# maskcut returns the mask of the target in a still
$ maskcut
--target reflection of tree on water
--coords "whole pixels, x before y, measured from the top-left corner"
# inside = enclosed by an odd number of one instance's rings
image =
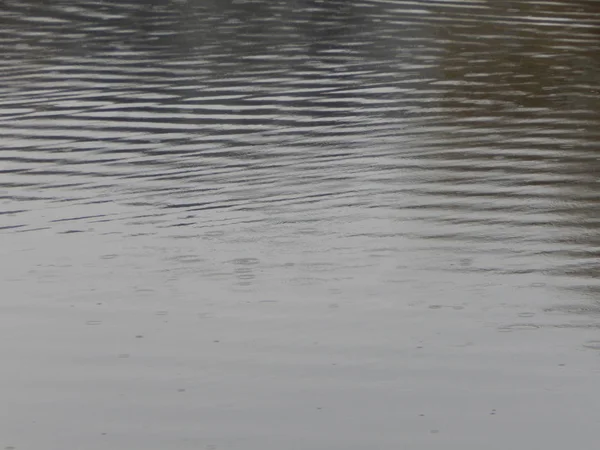
[[[444,132],[434,133],[430,139],[443,142],[446,150],[430,157],[434,160],[445,160],[456,169],[449,177],[446,169],[440,175],[448,178],[457,188],[446,191],[445,195],[450,204],[477,220],[473,211],[487,211],[489,220],[500,225],[489,239],[508,234],[511,240],[523,242],[523,250],[533,255],[551,254],[552,258],[540,258],[541,267],[528,267],[530,271],[584,278],[586,285],[597,273],[600,254],[600,200],[597,181],[600,170],[597,148],[600,136],[600,98],[598,84],[600,76],[600,6],[593,2],[487,2],[485,8],[465,12],[431,7],[432,12],[446,15],[449,19],[438,30],[438,37],[445,42],[438,83],[445,88],[438,105],[446,112],[441,124],[449,127]],[[465,191],[480,193],[480,201],[466,200]],[[567,282],[572,286],[577,282],[571,279]]]
[[[439,37],[447,40],[442,70],[445,80],[461,82],[455,87],[460,99],[485,98],[487,107],[514,105],[519,107],[546,108],[576,107],[565,88],[571,89],[588,84],[593,86],[598,80],[600,36],[597,29],[599,8],[588,5],[592,10],[587,14],[572,3],[550,3],[541,5],[529,2],[498,2],[477,19],[462,23],[457,19],[440,28]],[[595,10],[597,19],[593,22],[588,19]],[[590,96],[578,96],[580,101],[586,101]],[[449,94],[447,102],[453,101]]]

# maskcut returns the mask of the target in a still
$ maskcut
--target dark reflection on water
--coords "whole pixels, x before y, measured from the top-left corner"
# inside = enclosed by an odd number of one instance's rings
[[[82,205],[101,200],[152,208],[148,217],[170,224],[179,212],[207,209],[256,210],[263,216],[285,212],[278,208],[310,203],[312,211],[329,211],[328,206],[354,206],[365,215],[381,211],[403,223],[419,221],[414,238],[435,238],[447,243],[473,242],[473,249],[497,246],[506,254],[552,255],[541,267],[531,263],[529,269],[570,274],[574,255],[582,269],[597,259],[597,154],[599,105],[598,82],[598,6],[595,2],[503,3],[481,2],[202,2],[146,3],[78,2],[46,3],[10,2],[2,13],[3,86],[2,91],[3,182],[8,209],[16,211],[5,226],[23,230],[48,225],[27,217],[42,206],[31,201],[62,201],[66,217],[77,211],[64,205],[65,201]],[[500,256],[495,270],[513,270]],[[112,212],[106,205],[92,209],[98,215]]]
[[[239,346],[208,351],[216,393],[240,382],[218,371],[225,366],[259,379],[274,377],[276,385],[256,388],[270,397],[302,385],[303,369],[331,400],[352,409],[344,398],[369,404],[369,395],[349,395],[319,371],[322,353],[310,353],[296,333],[329,342],[336,359],[353,358],[366,371],[374,348],[386,361],[396,344],[359,325],[364,314],[393,335],[400,325],[412,350],[437,334],[449,334],[459,348],[480,342],[481,349],[447,366],[434,361],[447,350],[434,349],[426,364],[407,377],[415,382],[408,404],[428,405],[417,393],[449,389],[428,367],[459,378],[482,363],[494,371],[511,370],[524,390],[542,363],[559,347],[594,350],[599,303],[600,215],[600,3],[596,1],[197,1],[25,1],[3,1],[0,14],[0,225],[4,273],[13,323],[37,321],[46,313],[58,324],[71,320],[99,324],[95,329],[141,336],[156,330],[139,315],[146,311],[177,312],[202,323],[223,319],[205,331],[187,331],[215,345],[227,329]],[[186,448],[280,448],[286,440],[305,435],[310,448],[398,448],[391,411],[383,431],[360,414],[343,416],[347,438],[333,438],[318,426],[311,434],[286,422],[268,446],[262,439],[266,424],[281,419],[278,405],[252,399],[247,389],[239,388],[241,410],[210,396],[213,444],[192,430],[193,404],[174,409],[171,398],[158,398],[152,406],[176,412],[183,435],[175,432],[176,420],[144,415],[144,406],[131,406],[144,424],[166,421],[165,429],[157,428],[155,445],[171,445],[174,438]],[[134,398],[172,381],[170,356],[196,369],[198,355],[182,348],[187,318],[154,350],[140,353],[139,377],[149,365],[165,376],[140,387]],[[384,406],[390,375],[402,370],[388,363],[381,374],[355,371],[336,380],[347,389],[368,389],[371,382],[385,388],[370,407]],[[68,380],[66,361],[80,350],[71,343],[58,353],[39,348],[61,360],[38,367]],[[466,336],[475,328],[537,333],[539,344],[527,337],[490,344],[485,331]],[[109,447],[129,445],[152,447],[137,430],[117,428]],[[533,345],[515,356],[530,360],[530,373],[502,366],[511,359],[499,347]],[[439,424],[430,423],[408,440],[413,448],[429,448]],[[136,354],[130,347],[103,343],[99,336],[90,354]],[[463,442],[459,424],[450,422],[450,440],[466,448],[483,448],[475,441]],[[487,373],[478,386],[502,396],[501,380]],[[86,427],[60,444],[81,446]],[[355,420],[371,430],[354,437],[347,430]],[[91,367],[111,378],[111,364],[97,361]],[[528,424],[534,430],[560,418],[547,416]],[[288,400],[301,409],[302,395],[294,390]],[[64,414],[76,413],[79,403],[71,398]],[[306,367],[292,370],[289,351]],[[10,439],[23,440],[25,435],[16,424]],[[120,388],[97,381],[110,395]],[[64,318],[57,305],[74,308]],[[11,327],[0,337],[15,341]],[[478,423],[482,436],[495,432]],[[17,364],[19,349],[12,350],[10,360]],[[254,362],[246,361],[248,339]],[[53,334],[40,323],[37,334]],[[300,411],[297,420],[314,426]],[[71,341],[55,336],[57,347]],[[244,416],[255,410],[264,420]],[[91,306],[110,305],[102,314]],[[246,304],[261,305],[261,311],[247,309]],[[550,448],[560,442],[548,434]]]

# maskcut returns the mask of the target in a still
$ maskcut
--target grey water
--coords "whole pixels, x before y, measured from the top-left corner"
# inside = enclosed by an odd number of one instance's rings
[[[0,449],[166,450],[589,449],[597,447],[600,411],[600,1],[350,0],[1,0],[0,5],[0,362]]]

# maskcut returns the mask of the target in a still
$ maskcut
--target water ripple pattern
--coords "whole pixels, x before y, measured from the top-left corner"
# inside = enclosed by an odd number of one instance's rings
[[[600,105],[598,60],[600,12],[595,2],[380,1],[204,2],[192,1],[153,3],[97,1],[43,3],[7,1],[1,12],[0,48],[2,52],[0,99],[2,230],[20,232],[67,227],[76,219],[78,231],[100,231],[111,222],[151,226],[154,231],[179,225],[223,229],[241,223],[267,228],[310,221],[317,228],[341,221],[349,234],[404,236],[426,251],[453,248],[481,258],[480,270],[515,273],[524,271],[585,276],[597,268],[600,241],[597,234],[599,201],[597,190]]]
[[[597,439],[597,375],[600,245],[600,2],[589,0],[506,1],[480,0],[120,0],[1,0],[0,5],[0,344],[2,400],[13,406],[0,414],[0,448],[175,449],[432,449],[444,442],[465,450],[517,448],[592,448]]]

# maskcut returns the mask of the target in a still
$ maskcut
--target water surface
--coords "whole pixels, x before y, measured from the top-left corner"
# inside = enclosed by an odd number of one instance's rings
[[[600,182],[600,3],[596,1],[156,1],[3,1],[0,10],[0,329],[0,388],[6,408],[0,413],[0,448],[61,450],[66,449],[408,449],[593,448],[600,422],[597,378],[600,372]]]

